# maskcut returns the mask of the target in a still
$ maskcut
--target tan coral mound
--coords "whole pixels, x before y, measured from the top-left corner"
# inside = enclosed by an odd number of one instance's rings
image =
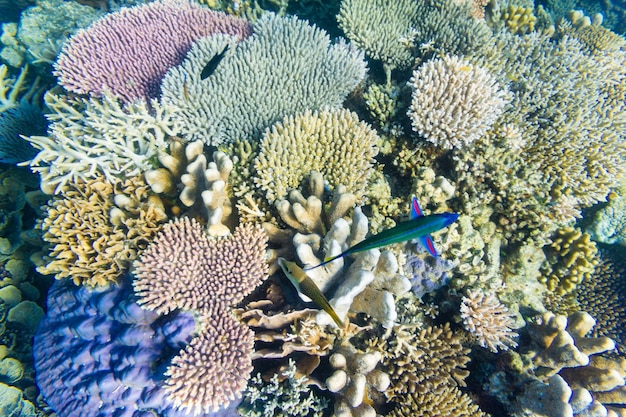
[[[441,58],[430,60],[415,70],[409,84],[413,90],[411,106],[408,112],[414,130],[437,146],[444,149],[463,148],[480,138],[493,124],[502,113],[508,101],[506,91],[501,88],[496,78],[485,69],[456,56],[446,55]]]
[[[356,114],[344,109],[334,111],[308,112],[295,116],[289,116],[265,132],[255,164],[257,175],[255,182],[266,194],[267,199],[270,203],[285,198],[291,189],[295,189],[312,170],[320,172],[331,188],[343,183],[348,191],[356,195],[358,200],[362,200],[365,193],[368,180],[373,171],[372,162],[378,151],[375,145],[378,138],[375,131],[367,124],[359,120]]]
[[[37,269],[42,274],[54,274],[57,279],[71,277],[76,285],[103,286],[115,281],[138,255],[139,250],[145,248],[146,244],[160,229],[166,218],[161,201],[149,195],[149,187],[138,177],[116,182],[114,186],[100,178],[87,181],[79,180],[74,184],[64,188],[62,196],[54,199],[49,205],[41,225],[44,240],[51,245],[47,263]]]
[[[468,417],[485,417],[489,415],[481,411],[468,395],[460,391],[457,387],[451,386],[447,386],[434,392],[417,393],[406,397],[400,406],[387,415],[389,417],[420,417],[443,416]]]

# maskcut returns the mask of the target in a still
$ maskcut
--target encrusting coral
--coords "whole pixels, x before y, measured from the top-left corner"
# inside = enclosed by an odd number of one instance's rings
[[[472,335],[479,345],[486,348],[495,353],[499,350],[505,350],[516,347],[517,343],[513,339],[518,335],[514,330],[514,319],[509,313],[507,307],[501,304],[497,297],[493,294],[480,291],[467,290],[467,296],[462,297],[462,301],[460,309],[461,315],[465,329]]]
[[[38,267],[39,272],[45,274],[54,274],[57,279],[71,278],[76,285],[102,286],[116,281],[126,270],[138,254],[157,233],[167,218],[162,204],[158,198],[150,195],[149,188],[140,177],[131,177],[125,180],[118,180],[112,184],[107,182],[101,177],[87,181],[80,180],[63,188],[63,193],[48,203],[41,225],[44,240],[50,245],[50,252],[44,264]]]
[[[219,35],[204,38],[196,42],[181,65],[170,70],[162,82],[163,103],[173,105],[180,109],[177,116],[183,126],[182,135],[189,141],[200,139],[209,144],[214,145],[241,140],[257,140],[266,128],[285,117],[308,110],[316,110],[324,108],[338,108],[346,97],[365,76],[366,66],[361,53],[341,41],[332,45],[329,36],[322,30],[294,17],[288,19],[266,14],[254,23],[252,36],[238,43],[231,37]],[[223,56],[213,73],[204,80],[200,76],[205,64],[221,52]]]
[[[488,130],[500,115],[508,101],[506,90],[500,86],[496,78],[485,69],[475,65],[460,57],[451,55],[444,56],[427,61],[414,72],[409,84],[412,89],[412,102],[408,112],[414,131],[440,148],[447,149],[468,147]]]
[[[364,198],[369,178],[373,170],[372,165],[374,156],[378,153],[376,142],[378,138],[375,131],[365,123],[359,120],[356,114],[344,109],[332,111],[308,112],[294,116],[289,116],[266,131],[260,144],[259,153],[255,161],[256,174],[254,180],[256,185],[266,193],[267,200],[271,203],[285,198],[290,190],[296,188],[311,170],[322,174],[326,183],[332,189],[341,184],[361,202]]]
[[[217,33],[224,33],[240,39],[250,35],[250,25],[246,20],[235,18],[185,0],[162,0],[135,7],[123,9],[105,16],[86,29],[80,30],[65,45],[55,65],[60,84],[72,92],[99,96],[108,91],[128,104],[138,99],[150,99],[158,97],[160,90],[160,82],[168,69],[179,64],[195,40]]]

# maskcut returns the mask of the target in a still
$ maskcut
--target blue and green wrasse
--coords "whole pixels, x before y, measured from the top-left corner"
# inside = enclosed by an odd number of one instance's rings
[[[339,258],[359,252],[382,247],[388,245],[418,238],[432,256],[437,257],[437,252],[434,246],[430,233],[437,231],[450,225],[460,216],[456,213],[442,213],[425,216],[422,211],[418,203],[417,199],[413,196],[410,214],[410,220],[398,223],[395,227],[385,230],[368,238],[353,246],[338,255],[327,258],[321,263],[315,266],[305,269],[310,270],[327,264]]]
[[[331,316],[334,321],[341,329],[344,325],[322,292],[309,276],[294,262],[288,261],[281,257],[277,259],[278,266],[280,266],[284,273],[298,291],[300,293],[310,298],[315,303]]]

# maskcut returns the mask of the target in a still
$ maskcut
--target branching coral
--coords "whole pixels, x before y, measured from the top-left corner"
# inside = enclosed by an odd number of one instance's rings
[[[181,65],[170,70],[162,82],[163,101],[179,108],[178,118],[183,124],[182,134],[189,140],[201,140],[213,145],[240,140],[257,140],[264,130],[284,117],[308,110],[339,107],[347,95],[365,77],[366,67],[361,54],[343,42],[332,44],[324,31],[296,18],[284,18],[268,15],[256,21],[253,28],[254,35],[236,45],[231,37],[220,35],[205,38],[196,42]],[[201,79],[200,75],[207,62],[220,52],[225,52],[215,71],[206,79]]]
[[[80,180],[71,186],[64,188],[62,196],[56,198],[48,205],[45,217],[42,222],[43,238],[52,247],[46,264],[38,268],[39,272],[46,274],[55,274],[57,279],[70,278],[78,285],[102,286],[116,281],[151,239],[160,229],[166,217],[163,207],[159,200],[150,196],[147,185],[143,184],[139,176],[111,184],[100,178],[87,181]]]
[[[364,199],[367,183],[372,171],[373,158],[379,152],[376,147],[377,135],[368,125],[358,119],[357,115],[347,110],[309,112],[293,117],[288,117],[281,123],[276,124],[264,134],[255,164],[256,172],[255,182],[266,194],[269,203],[285,198],[290,190],[296,188],[310,171],[316,171],[322,174],[331,189],[341,184],[360,201]]]
[[[409,82],[412,89],[412,102],[408,113],[414,130],[438,147],[449,149],[467,147],[486,132],[501,114],[507,101],[507,93],[499,84],[495,77],[485,69],[472,64],[468,61],[457,56],[445,55],[444,57],[430,60],[413,72],[413,76]]]
[[[467,296],[462,297],[462,301],[460,309],[461,315],[465,329],[468,330],[477,341],[480,346],[487,348],[494,353],[500,350],[508,350],[509,347],[514,348],[518,344],[513,340],[518,334],[513,331],[514,323],[513,317],[510,315],[506,306],[502,305],[495,295],[478,291],[467,290]]]
[[[126,103],[142,98],[147,100],[158,97],[160,82],[168,69],[179,64],[195,40],[216,33],[225,33],[240,39],[250,34],[250,26],[247,21],[216,12],[185,0],[161,0],[136,7],[124,9],[107,15],[88,28],[80,31],[65,45],[55,65],[60,84],[71,91],[84,94],[89,93],[99,96],[108,91]]]
[[[78,179],[86,181],[102,174],[111,183],[119,176],[135,176],[152,167],[149,159],[156,156],[158,151],[167,148],[166,140],[168,136],[175,136],[179,129],[172,118],[174,111],[172,107],[153,101],[150,106],[141,101],[124,106],[111,96],[106,94],[100,99],[95,98],[83,99],[58,96],[46,94],[46,104],[53,111],[48,117],[51,123],[48,132],[49,136],[35,136],[27,138],[39,152],[30,162],[31,169],[41,174],[42,190],[50,194],[60,192],[63,186]]]

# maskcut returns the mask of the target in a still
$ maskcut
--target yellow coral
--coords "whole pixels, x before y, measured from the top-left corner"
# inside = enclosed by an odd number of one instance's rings
[[[533,13],[533,9],[530,7],[526,7],[514,5],[510,5],[504,12],[502,18],[505,21],[507,29],[514,34],[523,34],[533,31],[537,20]]]
[[[144,248],[160,228],[166,217],[161,202],[148,194],[149,187],[138,177],[131,178],[111,184],[100,178],[87,181],[80,180],[76,183],[65,187],[62,197],[55,198],[47,208],[47,213],[41,224],[44,240],[51,245],[48,262],[37,269],[42,274],[55,274],[57,279],[70,277],[78,285],[102,286],[115,281],[137,256],[139,250]]]
[[[572,292],[583,279],[588,278],[593,274],[597,260],[596,256],[597,250],[595,243],[590,240],[590,236],[586,233],[582,233],[580,229],[569,227],[565,227],[557,230],[553,236],[552,241],[549,247],[545,249],[548,265],[543,268],[547,271],[542,276],[540,280],[545,283],[550,291],[554,291],[561,295]]]

